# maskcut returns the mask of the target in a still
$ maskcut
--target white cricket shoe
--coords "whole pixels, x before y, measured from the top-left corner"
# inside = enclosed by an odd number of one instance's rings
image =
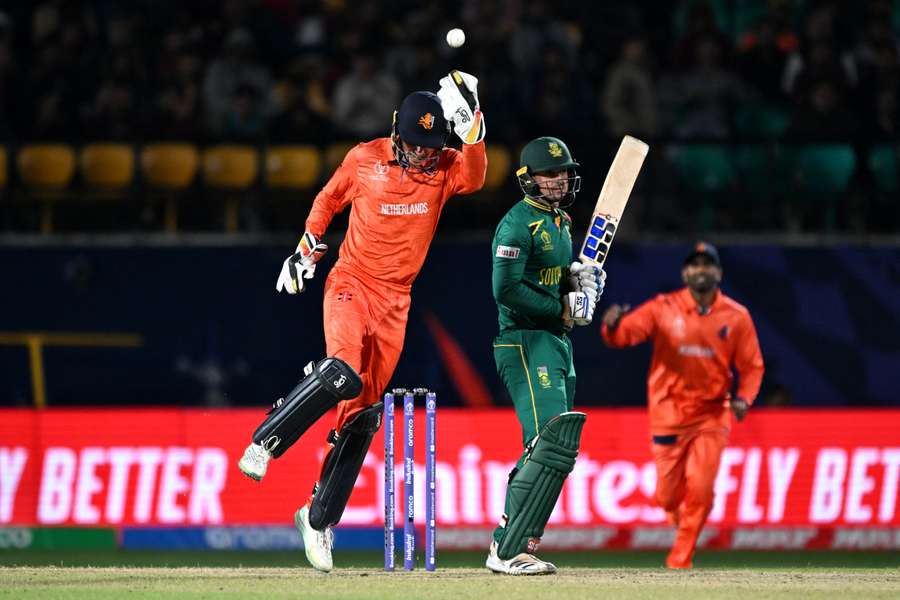
[[[500,559],[497,553],[498,544],[494,540],[490,547],[490,551],[486,563],[486,567],[496,573],[500,573],[512,575],[546,575],[556,573],[557,569],[554,564],[540,559],[531,554],[521,553],[514,557],[508,560]]]
[[[305,554],[310,564],[316,569],[323,572],[330,572],[333,567],[332,550],[334,535],[331,527],[327,527],[324,531],[319,531],[313,528],[309,522],[309,507],[305,505],[295,513],[294,521],[305,547]]]
[[[246,449],[238,464],[240,470],[249,477],[257,481],[261,481],[266,473],[268,464],[272,457],[271,453],[265,446],[255,443],[251,443]]]

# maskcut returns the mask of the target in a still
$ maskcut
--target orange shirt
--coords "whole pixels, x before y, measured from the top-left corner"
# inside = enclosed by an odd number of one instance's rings
[[[754,325],[747,309],[719,291],[707,314],[701,316],[696,302],[687,287],[675,292],[659,295],[625,315],[614,330],[602,327],[603,340],[611,347],[628,347],[653,339],[653,354],[647,383],[651,435],[675,434],[690,429],[720,426],[730,428],[731,418],[727,403],[730,399],[733,385],[732,366],[737,371],[739,380],[736,395],[752,404],[761,384],[764,367]]]
[[[484,142],[464,146],[461,152],[451,149],[443,149],[435,174],[412,173],[402,168],[395,160],[390,138],[379,138],[370,142],[360,144],[350,150],[330,180],[316,197],[306,222],[306,228],[317,237],[322,236],[336,213],[341,212],[348,204],[352,204],[347,233],[341,247],[337,264],[360,276],[373,278],[395,289],[408,290],[421,268],[436,230],[440,214],[447,200],[453,195],[474,193],[484,185],[487,162]]]

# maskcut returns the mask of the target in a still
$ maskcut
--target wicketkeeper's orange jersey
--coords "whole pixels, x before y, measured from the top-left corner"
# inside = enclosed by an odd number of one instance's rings
[[[658,295],[624,316],[614,330],[602,327],[603,340],[611,347],[633,346],[650,339],[653,344],[653,354],[647,384],[651,434],[656,435],[676,434],[691,428],[721,425],[730,429],[731,420],[728,404],[734,382],[732,368],[738,373],[738,385],[735,395],[752,404],[758,392],[764,371],[763,361],[754,325],[747,309],[720,291],[706,313],[702,315],[688,288],[674,292]]]
[[[397,289],[409,289],[423,264],[445,203],[452,195],[473,193],[481,189],[485,179],[487,162],[484,142],[464,146],[461,152],[451,149],[443,150],[434,174],[412,173],[400,167],[395,159],[390,138],[379,138],[370,142],[359,144],[350,151],[329,181],[316,197],[306,222],[306,229],[320,238],[335,215],[351,203],[348,231],[339,252],[339,264],[360,276],[373,278]]]

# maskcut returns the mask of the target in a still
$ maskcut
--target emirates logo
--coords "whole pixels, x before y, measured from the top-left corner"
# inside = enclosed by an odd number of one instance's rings
[[[428,130],[432,130],[434,123],[434,117],[431,113],[427,113],[418,119],[418,123],[423,129]]]

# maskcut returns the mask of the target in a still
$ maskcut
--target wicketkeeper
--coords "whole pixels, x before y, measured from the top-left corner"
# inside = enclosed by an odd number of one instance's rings
[[[580,187],[579,166],[564,143],[555,137],[542,137],[529,142],[522,151],[517,177],[525,197],[511,208],[498,225],[493,242],[493,294],[498,307],[500,332],[493,344],[497,370],[512,399],[522,429],[524,450],[509,478],[504,515],[493,536],[486,565],[492,571],[509,574],[554,574],[556,566],[533,555],[568,474],[574,467],[585,415],[574,411],[575,377],[571,342],[566,333],[575,325],[589,325],[605,281],[604,271],[572,261],[571,219],[563,209],[572,204]]]
[[[477,78],[455,70],[441,80],[439,93],[415,92],[406,97],[395,114],[391,136],[360,144],[352,149],[316,199],[306,221],[306,229],[294,254],[285,260],[275,288],[293,295],[304,291],[304,281],[313,277],[317,262],[328,248],[321,240],[334,215],[351,206],[349,226],[336,263],[326,279],[324,297],[324,328],[327,358],[307,365],[303,381],[275,404],[238,463],[242,473],[261,481],[271,458],[281,456],[322,414],[337,405],[337,421],[329,434],[320,475],[309,500],[295,512],[295,524],[301,534],[309,562],[320,571],[332,570],[332,526],[339,522],[372,439],[380,424],[381,396],[393,373],[402,349],[410,302],[410,289],[424,261],[444,204],[451,196],[476,192],[483,186],[486,170],[485,127],[477,96]],[[461,152],[446,147],[451,125],[464,144]]]

